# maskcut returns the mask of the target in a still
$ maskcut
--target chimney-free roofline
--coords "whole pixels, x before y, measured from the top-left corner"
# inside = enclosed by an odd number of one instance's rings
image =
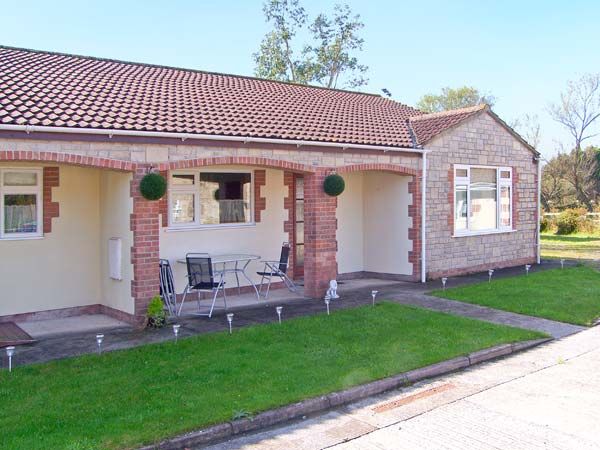
[[[12,131],[25,132],[29,134],[36,132],[53,133],[79,134],[84,135],[88,134],[113,136],[121,136],[155,138],[166,138],[186,140],[202,140],[225,141],[248,143],[276,144],[285,145],[328,147],[347,149],[347,148],[382,151],[387,153],[388,151],[423,154],[424,150],[420,148],[405,148],[399,147],[344,143],[284,139],[217,135],[173,132],[163,132],[108,129],[63,127],[28,125],[0,124],[0,131]]]

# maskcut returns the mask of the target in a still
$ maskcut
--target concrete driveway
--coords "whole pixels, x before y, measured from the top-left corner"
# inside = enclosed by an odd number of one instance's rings
[[[596,327],[514,356],[485,364],[478,367],[365,400],[318,416],[252,435],[245,436],[211,447],[217,449],[317,449],[334,447],[341,450],[358,449],[590,449],[600,449],[600,327]]]

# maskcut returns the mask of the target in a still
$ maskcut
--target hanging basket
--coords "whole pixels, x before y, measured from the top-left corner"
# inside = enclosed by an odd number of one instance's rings
[[[323,186],[325,193],[331,196],[338,196],[344,191],[345,187],[345,181],[340,175],[336,174],[331,174],[325,178]]]
[[[140,192],[145,199],[154,201],[158,200],[164,196],[166,192],[167,188],[167,181],[163,176],[156,172],[152,172],[145,175],[142,179],[139,186]]]

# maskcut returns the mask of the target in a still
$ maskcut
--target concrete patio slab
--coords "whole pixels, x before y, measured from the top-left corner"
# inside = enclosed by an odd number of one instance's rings
[[[122,328],[131,329],[131,326],[127,323],[103,314],[89,314],[62,318],[32,321],[17,322],[20,327],[35,339],[47,338],[52,336],[91,332],[117,329]]]

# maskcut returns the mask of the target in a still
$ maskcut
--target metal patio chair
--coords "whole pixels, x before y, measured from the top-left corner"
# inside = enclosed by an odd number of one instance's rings
[[[178,314],[180,316],[187,294],[195,291],[199,294],[201,292],[212,293],[212,302],[208,313],[204,313],[200,312],[200,299],[199,295],[197,296],[198,308],[198,313],[194,313],[195,315],[212,317],[215,304],[219,291],[223,291],[223,297],[225,309],[227,309],[227,305],[225,289],[224,272],[217,272],[213,273],[213,266],[211,258],[208,254],[190,253],[186,255],[187,276],[188,282],[183,294],[182,301],[179,308]],[[216,275],[217,281],[214,280]]]
[[[159,259],[160,279],[160,295],[168,311],[170,316],[175,316],[177,312],[177,300],[174,279],[172,269],[169,260],[165,259]]]
[[[279,261],[262,261],[265,265],[262,272],[258,272],[256,273],[262,277],[259,290],[259,295],[261,295],[265,279],[267,279],[267,285],[264,297],[267,298],[268,296],[273,277],[280,278],[291,292],[296,292],[297,288],[293,281],[287,276],[289,264],[290,243],[284,242],[282,245],[280,257]]]

